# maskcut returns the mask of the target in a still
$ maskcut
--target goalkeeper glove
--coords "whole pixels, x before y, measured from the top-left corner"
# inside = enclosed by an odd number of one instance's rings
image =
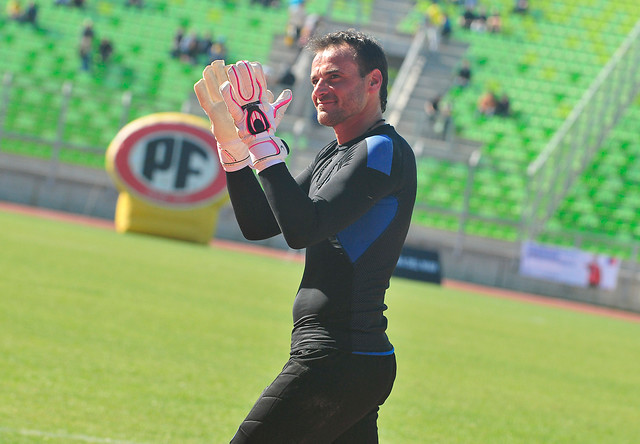
[[[292,94],[290,90],[284,90],[275,102],[271,104],[269,100],[272,96],[268,90],[262,66],[256,62],[239,61],[227,69],[228,81],[221,86],[220,91],[238,130],[238,134],[242,140],[248,147],[254,168],[259,172],[275,164],[283,162],[289,152],[287,145],[279,138],[274,136],[276,129],[292,99]]]
[[[220,85],[227,81],[227,77],[223,60],[215,60],[212,64],[205,67],[202,78],[193,86],[199,102],[212,123],[212,132],[217,142],[218,155],[223,169],[228,172],[237,171],[252,164],[247,147],[238,136],[235,124],[219,91]]]

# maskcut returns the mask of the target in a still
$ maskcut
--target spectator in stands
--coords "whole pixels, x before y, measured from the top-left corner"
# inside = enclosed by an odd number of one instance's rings
[[[20,19],[22,15],[22,7],[18,0],[8,0],[6,7],[6,11],[8,18],[9,18],[13,20],[20,20]]]
[[[280,65],[280,68],[274,69],[267,65],[263,65],[263,71],[265,71],[265,75],[267,82],[272,84],[271,91],[276,98],[286,89],[292,89],[292,88],[296,81],[296,75],[294,69],[294,64],[288,62]]]
[[[209,55],[209,64],[215,60],[224,60],[227,55],[227,49],[225,43],[225,39],[223,36],[219,36],[210,48]]]
[[[471,29],[471,25],[475,19],[476,15],[474,11],[474,7],[466,6],[465,11],[463,14],[460,18],[460,26],[461,26],[465,29]]]
[[[81,69],[84,71],[90,71],[91,67],[91,63],[93,56],[93,44],[94,32],[93,23],[91,19],[85,19],[81,34],[79,48],[79,55],[81,62]]]
[[[211,48],[214,42],[213,35],[211,31],[207,31],[202,38],[198,39],[198,48],[197,50],[198,54],[203,54],[208,56],[210,54]]]
[[[485,8],[481,7],[478,12],[473,19],[470,28],[472,31],[479,32],[486,32],[487,28],[487,16]]]
[[[442,96],[439,94],[425,103],[425,111],[430,121],[432,133],[444,140],[446,138],[450,124],[452,115],[452,106],[448,103],[442,103]]]
[[[435,135],[439,137],[443,140],[447,139],[452,119],[452,107],[451,103],[447,102],[440,106],[440,110],[439,114],[434,123],[432,128]]]
[[[507,94],[503,93],[500,98],[496,103],[495,110],[495,115],[504,117],[508,117],[511,113],[510,106],[510,100]]]
[[[487,28],[489,32],[493,33],[497,33],[501,32],[502,28],[502,23],[500,13],[496,10],[494,10],[487,19]]]
[[[437,94],[436,96],[429,100],[425,104],[425,111],[431,122],[433,123],[437,117],[439,112],[439,108],[441,99],[441,95]]]
[[[86,37],[92,41],[95,34],[92,20],[90,19],[86,19],[83,23],[83,28],[81,33],[82,37]]]
[[[477,104],[477,111],[480,115],[487,116],[491,116],[495,113],[497,102],[495,95],[492,91],[485,91],[479,98]]]
[[[113,45],[111,41],[107,38],[102,38],[99,46],[98,50],[100,57],[100,61],[103,63],[107,63],[110,59],[113,52]]]
[[[37,22],[38,10],[38,6],[35,1],[31,1],[28,6],[23,15],[21,16],[20,20],[25,23],[28,23],[36,27],[38,26]]]
[[[293,67],[290,63],[285,69],[283,73],[278,80],[278,85],[283,87],[283,89],[291,89],[295,83],[296,78],[293,72]]]
[[[180,42],[179,47],[180,60],[190,63],[196,63],[198,51],[198,36],[196,31],[190,31],[187,35],[183,36]]]
[[[285,38],[285,43],[290,47],[299,41],[303,27],[304,27],[306,18],[306,13],[304,0],[290,0],[288,10],[289,15],[288,20]]]
[[[316,14],[309,14],[306,18],[298,40],[298,44],[299,48],[304,48],[311,39],[315,34],[320,24],[321,19],[320,15]]]
[[[425,23],[429,48],[433,52],[437,51],[439,47],[441,31],[444,20],[444,14],[436,0],[432,0],[430,5],[427,8],[425,14]]]
[[[92,51],[93,42],[92,38],[83,35],[80,40],[79,51],[79,55],[81,62],[81,69],[84,71],[91,71],[91,63],[93,54]]]
[[[177,58],[181,57],[180,56],[180,48],[182,40],[184,37],[184,30],[182,27],[178,27],[174,35],[174,36],[170,53],[172,57]]]
[[[452,32],[452,26],[451,21],[449,15],[445,13],[444,15],[443,13],[443,21],[442,25],[441,34],[442,39],[445,43],[448,42]]]
[[[513,12],[522,14],[527,13],[529,8],[529,4],[528,0],[516,0],[515,3],[514,7]]]
[[[472,73],[469,60],[464,59],[462,64],[458,71],[454,82],[456,85],[464,88],[468,85],[471,79]]]

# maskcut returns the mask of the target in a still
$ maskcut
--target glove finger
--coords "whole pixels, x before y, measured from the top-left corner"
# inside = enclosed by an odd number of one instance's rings
[[[265,97],[269,104],[274,102],[274,96],[272,91],[267,89],[265,93]]]
[[[194,85],[194,89],[199,102],[211,122],[211,129],[218,142],[223,143],[235,140],[238,138],[234,122],[226,106],[226,104],[222,99],[222,95],[220,102],[212,103],[210,92],[206,87],[205,81],[201,79]]]
[[[256,83],[257,83],[259,88],[258,97],[256,100],[262,101],[263,97],[267,90],[267,83],[266,78],[263,67],[259,62],[250,62],[251,67],[254,73]]]
[[[194,90],[198,101],[210,120],[212,120],[213,112],[213,102],[209,91],[203,78],[194,84]]]
[[[211,63],[211,66],[214,74],[217,81],[218,86],[215,90],[218,91],[220,85],[229,80],[228,79],[225,67],[224,60],[216,60]]]
[[[251,66],[247,61],[238,61],[235,65],[231,65],[227,72],[229,80],[236,95],[237,102],[242,105],[259,100],[259,95],[260,91],[255,78],[255,75]]]
[[[219,102],[223,100],[221,95],[219,91],[220,85],[216,71],[219,68],[215,68],[211,65],[209,65],[204,68],[203,74],[203,78],[212,101],[214,102]]]
[[[236,122],[242,121],[243,117],[243,111],[240,104],[236,101],[231,83],[227,81],[220,86],[219,91],[227,107],[227,108],[233,119]]]
[[[292,100],[292,91],[286,88],[279,96],[277,100],[272,104],[274,112],[274,126],[278,126],[284,115],[288,107]]]

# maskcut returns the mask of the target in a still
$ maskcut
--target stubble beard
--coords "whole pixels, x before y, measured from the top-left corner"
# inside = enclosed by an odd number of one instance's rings
[[[325,111],[321,111],[316,108],[317,112],[317,119],[318,123],[324,126],[328,127],[332,127],[336,125],[344,120],[344,116],[342,112],[334,113],[329,113]]]
[[[343,122],[355,114],[360,111],[360,107],[365,105],[361,102],[364,95],[364,86],[354,89],[348,96],[343,98],[337,105],[331,105],[332,110],[326,111],[322,111],[318,108],[323,105],[316,106],[317,118],[318,123],[327,127],[333,127]]]

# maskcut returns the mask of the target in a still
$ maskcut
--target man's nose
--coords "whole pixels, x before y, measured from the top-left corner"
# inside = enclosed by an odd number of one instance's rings
[[[315,97],[321,97],[325,94],[327,90],[326,85],[322,80],[319,80],[314,86],[312,93]]]

